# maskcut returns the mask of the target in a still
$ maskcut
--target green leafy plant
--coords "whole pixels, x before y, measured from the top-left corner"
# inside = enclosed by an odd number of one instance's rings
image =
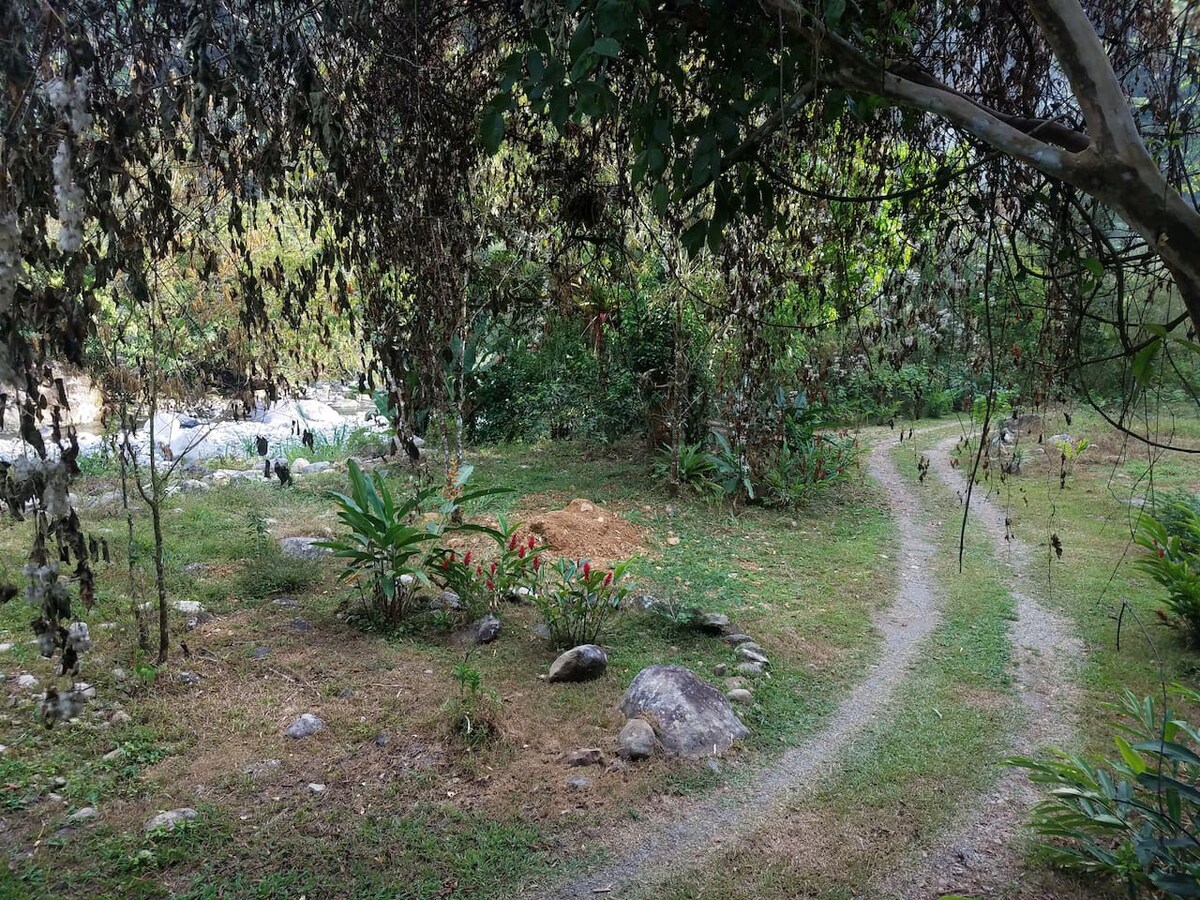
[[[612,616],[619,608],[629,589],[623,580],[630,560],[620,562],[608,571],[591,565],[589,560],[563,559],[557,562],[553,581],[532,596],[538,608],[555,644],[564,647],[597,642]]]
[[[1136,565],[1167,591],[1167,605],[1171,616],[1160,614],[1167,623],[1181,627],[1192,643],[1200,643],[1200,558],[1188,549],[1181,535],[1169,533],[1164,525],[1152,516],[1145,514],[1139,518],[1135,535],[1136,543],[1147,550],[1147,554],[1137,561]],[[1195,543],[1200,543],[1200,515],[1191,509],[1181,514],[1178,526]]]
[[[1011,758],[1007,763],[1029,770],[1031,780],[1048,787],[1051,795],[1035,808],[1031,825],[1045,840],[1044,847],[1053,863],[1073,870],[1109,876],[1124,882],[1131,898],[1143,891],[1160,891],[1176,897],[1200,897],[1200,789],[1200,759],[1195,750],[1200,741],[1197,729],[1166,707],[1160,711],[1152,698],[1139,699],[1127,691],[1119,703],[1110,705],[1120,716],[1113,724],[1118,733],[1114,738],[1120,757],[1096,763],[1056,750],[1050,760]],[[1200,692],[1176,686],[1174,693],[1192,704],[1200,702]]]
[[[473,467],[465,465],[446,488],[442,498],[435,487],[417,491],[402,502],[396,500],[379,472],[367,476],[353,459],[347,462],[351,494],[329,493],[339,506],[339,517],[350,533],[340,538],[316,543],[332,550],[335,556],[347,562],[338,579],[354,581],[363,586],[367,608],[383,625],[397,625],[411,614],[420,587],[432,585],[430,573],[448,553],[435,545],[446,532],[476,531],[496,537],[496,529],[454,520],[462,505],[486,496],[510,491],[504,488],[464,491]],[[433,506],[433,517],[421,515],[428,506]]]
[[[679,449],[678,462],[679,482],[699,493],[721,493],[721,487],[713,479],[716,473],[716,468],[713,458],[700,443],[683,444]],[[668,447],[660,455],[660,459],[656,462],[654,472],[656,479],[669,482],[671,471],[671,452]]]
[[[1195,524],[1200,513],[1200,496],[1187,491],[1164,492],[1160,494],[1156,491],[1151,499],[1151,509],[1154,516],[1162,525],[1170,536],[1178,536],[1184,549],[1191,553],[1200,552],[1200,536],[1196,533]]]
[[[450,732],[470,745],[477,745],[499,734],[499,722],[502,705],[499,697],[494,690],[483,686],[481,672],[470,664],[471,650],[452,670],[451,675],[457,686],[457,695],[448,700],[442,710]]]
[[[317,543],[332,550],[335,556],[346,561],[338,579],[365,583],[367,606],[384,624],[395,625],[410,613],[417,587],[430,582],[422,564],[427,546],[438,539],[443,529],[437,522],[412,523],[418,519],[421,507],[437,493],[432,489],[421,490],[399,504],[379,474],[366,475],[353,460],[348,465],[351,494],[330,493],[339,505],[338,516],[349,529],[349,534],[341,538]]]
[[[727,438],[719,432],[713,432],[713,438],[717,449],[707,455],[713,470],[713,480],[726,496],[736,501],[741,497],[752,501],[755,497],[751,470],[742,453],[734,449]]]

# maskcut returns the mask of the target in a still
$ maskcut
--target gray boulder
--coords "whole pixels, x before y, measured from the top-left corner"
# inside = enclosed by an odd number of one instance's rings
[[[726,614],[710,612],[703,615],[699,622],[699,627],[706,631],[713,633],[721,633],[729,626],[730,622],[729,618]]]
[[[148,832],[158,829],[173,830],[180,822],[195,820],[199,815],[196,809],[184,807],[160,813],[147,820],[143,830]]]
[[[309,737],[324,729],[325,725],[324,721],[312,713],[305,713],[290,724],[285,731],[286,735],[294,739],[299,739]]]
[[[621,700],[620,707],[628,719],[644,717],[652,726],[659,741],[668,751],[687,756],[707,756],[721,753],[750,733],[738,718],[726,697],[687,668],[673,665],[655,665],[642,670],[635,678]]]
[[[562,653],[551,665],[547,677],[547,682],[578,682],[591,680],[600,677],[605,671],[608,660],[605,651],[596,644],[584,644]]]
[[[618,755],[624,759],[633,760],[646,759],[653,755],[657,740],[652,726],[645,719],[636,718],[628,721],[622,729],[618,737]]]
[[[471,627],[474,634],[474,639],[476,643],[481,644],[489,643],[495,639],[499,634],[501,626],[501,620],[495,616],[489,613],[488,615],[474,623]]]
[[[314,537],[294,536],[279,539],[280,551],[286,556],[297,559],[316,560],[326,557],[332,553],[331,549],[315,545],[324,538]]]

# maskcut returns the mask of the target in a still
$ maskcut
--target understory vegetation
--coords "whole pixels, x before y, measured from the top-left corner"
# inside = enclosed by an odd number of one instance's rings
[[[582,897],[1058,898],[1200,896],[1200,207],[1200,1],[536,0],[147,3],[6,0],[0,17],[0,697],[0,897]]]

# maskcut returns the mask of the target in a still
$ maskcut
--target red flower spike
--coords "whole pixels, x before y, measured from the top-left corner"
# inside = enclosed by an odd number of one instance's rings
[[[449,559],[452,561],[456,561],[456,551],[452,550],[451,550],[449,555]],[[468,552],[468,556],[469,558],[469,554]]]
[[[495,588],[493,581],[489,580],[486,582],[486,586],[488,590],[494,590]]]
[[[481,576],[483,572],[482,567],[481,565],[477,565],[476,570],[476,574],[480,576]]]
[[[472,551],[468,550],[464,558],[464,565],[469,565],[471,561],[472,557]]]
[[[494,575],[497,569],[497,563],[492,560],[489,571],[491,575]]]
[[[528,545],[529,549],[534,549],[536,541],[535,536],[531,534],[528,540]]]
[[[523,559],[526,555],[527,549],[524,545],[518,549],[518,558]]]
[[[447,571],[449,570],[451,561],[448,559],[444,559],[442,563],[442,568]]]
[[[583,565],[583,573],[585,578],[589,576],[591,571],[590,563],[586,562]]]
[[[534,555],[532,562],[533,568],[535,572],[539,570],[541,562],[540,560],[540,556]]]
[[[609,571],[606,575],[603,583],[606,587],[610,585],[613,579],[613,573]]]
[[[515,549],[517,539],[515,533],[510,539],[508,549],[511,550]]]

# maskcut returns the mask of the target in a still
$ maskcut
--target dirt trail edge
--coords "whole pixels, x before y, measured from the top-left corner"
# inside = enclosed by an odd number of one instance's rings
[[[706,854],[728,845],[739,836],[770,821],[773,809],[815,788],[821,767],[870,727],[886,709],[898,685],[904,678],[920,644],[940,622],[940,599],[927,564],[936,551],[914,493],[892,459],[893,440],[884,438],[869,453],[869,472],[885,491],[899,537],[897,593],[892,605],[876,614],[875,625],[883,637],[881,653],[866,676],[841,703],[824,729],[759,772],[736,796],[725,793],[690,806],[675,820],[631,835],[619,845],[625,851],[589,874],[571,883],[522,893],[522,897],[563,898],[625,897],[634,890],[641,891],[670,874],[677,866],[696,867]]]
[[[1076,674],[1085,650],[1068,622],[1030,594],[1045,587],[1045,574],[1038,578],[1034,549],[1010,533],[1005,510],[989,499],[987,483],[980,483],[973,490],[967,528],[981,528],[991,542],[1001,572],[1009,578],[1016,616],[1010,631],[1014,685],[1021,699],[1023,720],[1008,750],[1014,754],[1029,755],[1045,746],[1068,746],[1074,734],[1079,697]],[[971,811],[941,836],[916,866],[894,875],[881,886],[880,895],[910,900],[939,896],[950,892],[985,897],[1006,896],[1020,877],[1021,831],[1037,796],[1023,770],[1005,768],[992,788],[967,808]],[[954,439],[940,443],[929,456],[933,473],[965,502],[968,476],[950,465],[948,450]]]

